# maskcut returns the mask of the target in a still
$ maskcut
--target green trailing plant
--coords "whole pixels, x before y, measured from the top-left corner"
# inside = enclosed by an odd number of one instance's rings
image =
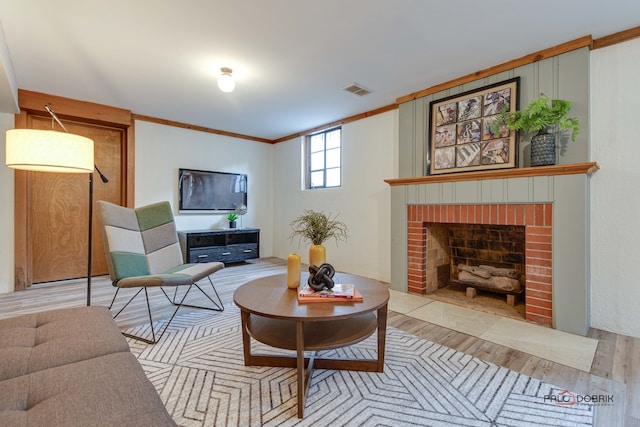
[[[347,241],[348,235],[348,229],[345,223],[337,220],[338,215],[331,217],[331,214],[327,215],[322,212],[318,212],[311,210],[304,210],[303,213],[293,220],[290,224],[292,231],[290,239],[297,237],[301,240],[307,240],[314,245],[320,245],[324,242],[332,238],[338,241]]]
[[[227,218],[229,222],[233,222],[237,220],[238,216],[237,214],[233,213],[229,213],[227,216]]]
[[[494,133],[499,133],[501,127],[504,125],[511,130],[517,131],[546,133],[547,128],[557,125],[563,130],[571,130],[571,137],[573,142],[580,131],[579,120],[575,117],[565,117],[573,104],[569,101],[557,99],[551,99],[543,94],[541,96],[532,100],[523,110],[509,112],[509,104],[506,104],[497,119],[492,123],[491,128]]]

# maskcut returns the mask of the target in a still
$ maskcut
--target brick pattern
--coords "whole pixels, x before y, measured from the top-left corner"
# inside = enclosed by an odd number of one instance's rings
[[[515,225],[525,227],[525,272],[526,276],[525,291],[526,320],[551,327],[552,321],[552,204],[494,204],[472,205],[407,205],[408,233],[408,246],[407,250],[408,268],[408,290],[413,293],[424,294],[427,290],[427,223]]]
[[[415,222],[409,224],[408,231],[408,255],[407,259],[408,265],[408,291],[413,293],[424,294],[426,283],[426,228],[420,223]],[[417,209],[417,206],[412,207]]]

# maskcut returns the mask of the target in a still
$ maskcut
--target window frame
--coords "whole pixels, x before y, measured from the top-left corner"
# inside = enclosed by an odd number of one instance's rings
[[[305,189],[310,190],[337,188],[342,187],[342,172],[343,162],[342,156],[343,152],[342,135],[342,126],[337,126],[313,133],[306,136],[305,141]],[[327,134],[331,133],[339,130],[339,145],[340,146],[328,149],[331,150],[339,149],[339,166],[335,167],[327,167]],[[314,170],[312,170],[311,161],[312,154],[320,153],[318,152],[323,152],[323,168]],[[322,151],[316,151],[312,153],[311,148],[311,139],[319,135],[324,135],[323,139],[324,145]],[[327,171],[337,169],[339,172],[339,184],[337,185],[327,186]],[[322,171],[323,175],[323,185],[319,186],[312,186],[312,174],[320,171]]]

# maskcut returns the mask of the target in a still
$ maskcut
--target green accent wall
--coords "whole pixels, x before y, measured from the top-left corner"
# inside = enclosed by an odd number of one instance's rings
[[[575,142],[571,142],[570,137],[567,133],[562,133],[559,143],[558,164],[580,163],[589,161],[589,49],[586,47],[470,82],[399,105],[399,178],[422,176],[426,174],[428,157],[428,135],[429,131],[428,120],[430,102],[476,89],[520,76],[519,96],[520,108],[542,93],[552,98],[565,99],[573,103],[569,115],[579,118],[581,130]],[[518,144],[518,167],[530,167],[529,135],[522,135]]]
[[[589,230],[588,213],[589,177],[585,175],[563,175],[546,177],[518,178],[396,186],[391,187],[391,289],[407,292],[407,205],[418,204],[542,203],[553,203],[553,328],[585,336],[589,328],[590,285],[589,280]],[[569,115],[579,117],[581,130],[575,142],[570,142],[570,135],[564,135],[560,142],[558,165],[589,162],[589,49],[585,47],[408,102],[399,105],[399,179],[426,175],[428,160],[428,118],[429,102],[520,76],[520,106],[524,106],[533,98],[542,93],[553,98],[565,99],[574,103]],[[518,145],[518,167],[530,167],[529,139],[521,139]]]

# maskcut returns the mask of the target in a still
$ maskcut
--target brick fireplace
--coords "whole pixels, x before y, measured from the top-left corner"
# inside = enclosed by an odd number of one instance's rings
[[[423,294],[434,291],[438,287],[437,266],[450,261],[442,259],[441,253],[431,247],[436,239],[429,230],[429,224],[463,224],[524,227],[524,248],[525,306],[526,320],[550,327],[553,325],[552,308],[552,239],[553,205],[549,203],[501,203],[499,204],[467,204],[407,205],[407,284],[409,292]]]
[[[585,336],[590,328],[590,258],[589,179],[599,168],[596,162],[576,163],[563,163],[557,165],[418,176],[424,167],[424,146],[409,137],[401,152],[401,177],[384,180],[391,188],[391,274],[390,289],[402,292],[427,293],[427,256],[426,245],[427,225],[431,223],[444,223],[511,224],[525,227],[525,298],[527,319],[563,331]],[[420,118],[419,110],[406,111]]]

